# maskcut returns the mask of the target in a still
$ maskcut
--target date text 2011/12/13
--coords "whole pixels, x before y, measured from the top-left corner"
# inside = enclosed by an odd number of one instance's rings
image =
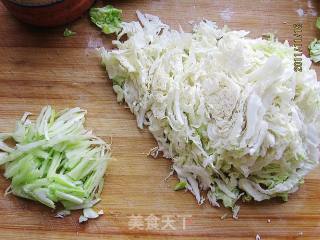
[[[302,26],[304,25],[300,24],[293,24],[293,44],[295,52],[294,53],[294,71],[297,72],[302,72]]]

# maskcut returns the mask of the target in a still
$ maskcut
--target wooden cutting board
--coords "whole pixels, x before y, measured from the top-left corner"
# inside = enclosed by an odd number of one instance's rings
[[[259,203],[242,204],[238,220],[232,220],[229,210],[213,208],[207,203],[199,206],[192,195],[183,191],[173,192],[173,187],[177,181],[175,176],[164,181],[170,170],[170,161],[163,159],[152,159],[146,155],[150,149],[155,146],[155,142],[150,134],[145,130],[138,130],[134,117],[125,106],[117,104],[115,95],[96,54],[94,48],[102,46],[110,48],[113,37],[101,34],[88,20],[87,16],[67,26],[78,33],[75,37],[63,38],[64,27],[53,29],[35,29],[22,24],[12,17],[0,2],[0,132],[7,132],[13,129],[16,121],[26,110],[38,114],[42,106],[49,104],[59,109],[78,106],[88,110],[87,126],[94,130],[96,134],[109,142],[112,137],[113,159],[108,169],[102,200],[96,209],[103,209],[105,213],[102,217],[84,224],[78,224],[79,211],[62,220],[53,217],[55,212],[39,204],[12,196],[5,197],[0,194],[0,239],[160,239],[255,239],[258,233],[262,239],[320,239],[320,183],[319,168],[310,174],[299,191],[291,195],[289,201],[285,203],[275,200]],[[266,32],[276,32],[280,39],[293,41],[293,24],[303,23],[303,48],[306,54],[307,45],[315,36],[320,37],[320,32],[315,29],[315,16],[320,9],[320,1],[286,0],[273,1],[267,0],[236,0],[220,1],[216,0],[134,1],[123,0],[104,2],[123,9],[125,21],[136,19],[135,14],[136,9],[160,16],[165,22],[175,27],[181,25],[183,29],[190,31],[191,27],[188,21],[205,18],[215,20],[221,27],[224,23],[234,29],[245,29],[251,31],[251,36],[258,36]],[[9,182],[0,176],[0,193],[3,193]],[[229,217],[223,221],[219,218],[229,212]],[[320,65],[314,67],[320,75]],[[152,227],[152,219],[159,219]],[[186,217],[185,228],[183,228],[183,217]]]

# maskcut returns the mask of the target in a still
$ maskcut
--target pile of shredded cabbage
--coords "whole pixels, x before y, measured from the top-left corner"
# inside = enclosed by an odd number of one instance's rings
[[[16,129],[13,133],[7,134],[0,134],[0,165],[5,164],[5,170],[4,176],[11,180],[11,184],[5,193],[12,193],[17,196],[37,201],[51,208],[55,208],[58,202],[64,206],[65,210],[58,212],[57,217],[63,217],[70,214],[70,210],[79,209],[84,209],[84,215],[79,218],[80,223],[90,218],[95,218],[102,213],[97,213],[90,208],[100,201],[100,194],[103,188],[104,176],[110,156],[110,146],[101,139],[95,136],[92,132],[85,129],[84,124],[86,111],[79,108],[67,109],[57,112],[49,106],[45,106],[42,110],[35,123],[28,119],[29,113],[25,113],[21,120],[17,122]],[[5,141],[11,138],[17,143],[15,147],[10,146]]]
[[[235,202],[240,198],[244,201],[254,200],[259,201],[276,197],[281,197],[287,201],[288,194],[296,191],[306,175],[318,164],[319,152],[320,108],[320,88],[315,71],[310,69],[311,61],[303,55],[303,72],[294,72],[294,48],[276,40],[250,39],[245,31],[232,31],[225,27],[221,29],[213,22],[205,20],[194,26],[192,33],[173,30],[156,16],[136,12],[140,22],[122,23],[122,31],[114,43],[117,49],[112,50],[100,49],[103,61],[119,102],[124,100],[136,116],[138,127],[147,126],[159,144],[152,154],[156,157],[160,151],[164,157],[173,159],[173,167],[181,182],[186,182],[186,188],[192,192],[200,204],[204,202],[206,196],[212,205],[219,206],[219,202],[233,209],[235,218],[239,209]],[[124,42],[119,39],[124,35],[128,36]]]

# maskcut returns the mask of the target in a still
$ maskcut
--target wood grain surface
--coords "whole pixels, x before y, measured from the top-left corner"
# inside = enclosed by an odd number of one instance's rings
[[[207,203],[199,206],[191,194],[181,191],[176,193],[172,190],[177,180],[175,176],[164,181],[170,170],[170,161],[163,159],[152,159],[147,156],[149,149],[155,146],[155,142],[147,130],[137,130],[135,118],[125,106],[117,104],[114,93],[96,54],[94,48],[101,46],[110,48],[113,36],[104,36],[91,24],[86,16],[67,26],[78,34],[69,38],[63,38],[64,27],[52,29],[38,29],[27,26],[14,19],[0,2],[0,132],[8,132],[14,128],[16,121],[26,110],[37,114],[43,105],[50,104],[59,109],[78,106],[88,110],[87,127],[93,129],[97,135],[108,141],[112,139],[113,159],[108,169],[101,203],[96,208],[104,210],[105,214],[98,219],[82,224],[78,224],[79,211],[64,219],[54,218],[55,213],[39,204],[12,196],[0,196],[0,239],[178,239],[255,239],[258,233],[262,239],[320,239],[320,183],[319,168],[311,173],[299,191],[290,196],[289,201],[285,203],[275,200],[258,203],[242,204],[238,220],[233,220],[228,210],[213,208]],[[103,2],[123,9],[124,21],[134,20],[136,9],[160,16],[165,22],[175,27],[181,26],[186,30],[192,29],[188,21],[205,18],[215,20],[221,27],[224,23],[232,28],[249,30],[254,38],[266,32],[276,32],[280,40],[293,40],[293,23],[303,23],[303,49],[306,54],[307,44],[315,37],[320,35],[314,26],[317,12],[320,8],[320,1],[286,0],[273,1],[269,0],[229,0],[225,1],[211,0],[134,1],[123,0]],[[147,217],[153,214],[159,219],[159,226],[165,229],[148,230]],[[130,229],[132,219],[131,215],[139,215],[144,225],[134,229]],[[0,176],[0,192],[3,193],[9,182]],[[166,227],[164,222],[168,216],[173,222],[174,230]],[[181,215],[189,215],[183,230]],[[299,16],[296,9],[304,9],[304,16]],[[219,219],[224,213],[229,213],[229,217],[224,220]],[[314,67],[320,75],[320,65]]]

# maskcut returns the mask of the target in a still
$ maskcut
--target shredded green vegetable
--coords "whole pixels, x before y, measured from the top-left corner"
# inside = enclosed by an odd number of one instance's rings
[[[174,189],[176,191],[178,191],[186,188],[187,184],[187,183],[183,181],[178,183],[177,183]]]
[[[60,202],[67,210],[90,208],[100,200],[100,194],[102,190],[104,181],[104,176],[108,161],[110,158],[110,147],[101,139],[95,136],[89,131],[84,128],[85,117],[86,111],[79,108],[67,109],[60,112],[57,112],[49,106],[45,106],[42,110],[36,121],[32,122],[28,119],[29,113],[25,113],[21,120],[17,122],[15,131],[11,134],[0,134],[0,165],[5,165],[5,170],[4,175],[7,179],[11,179],[11,184],[6,193],[12,193],[17,196],[37,201],[51,208],[56,208],[56,203]],[[5,141],[11,138],[17,143],[14,147],[9,146]],[[68,214],[58,214],[60,217]]]
[[[64,37],[68,37],[76,35],[76,32],[73,31],[67,28],[65,28],[64,33],[63,32]]]
[[[316,26],[319,30],[320,28],[320,17],[318,17],[316,21]]]
[[[314,39],[309,45],[309,47],[308,45],[311,60],[316,63],[320,61],[320,40]]]
[[[310,59],[314,62],[316,63],[320,61],[320,40],[316,39],[314,39],[309,45],[308,47],[309,51]],[[318,17],[316,21],[316,26],[319,30],[320,28],[320,17]]]
[[[121,18],[122,10],[114,8],[113,6],[107,5],[107,6],[100,8],[91,8],[90,11],[90,17],[92,22],[97,26],[103,30],[101,31],[105,33],[105,34],[118,33],[121,29]]]

